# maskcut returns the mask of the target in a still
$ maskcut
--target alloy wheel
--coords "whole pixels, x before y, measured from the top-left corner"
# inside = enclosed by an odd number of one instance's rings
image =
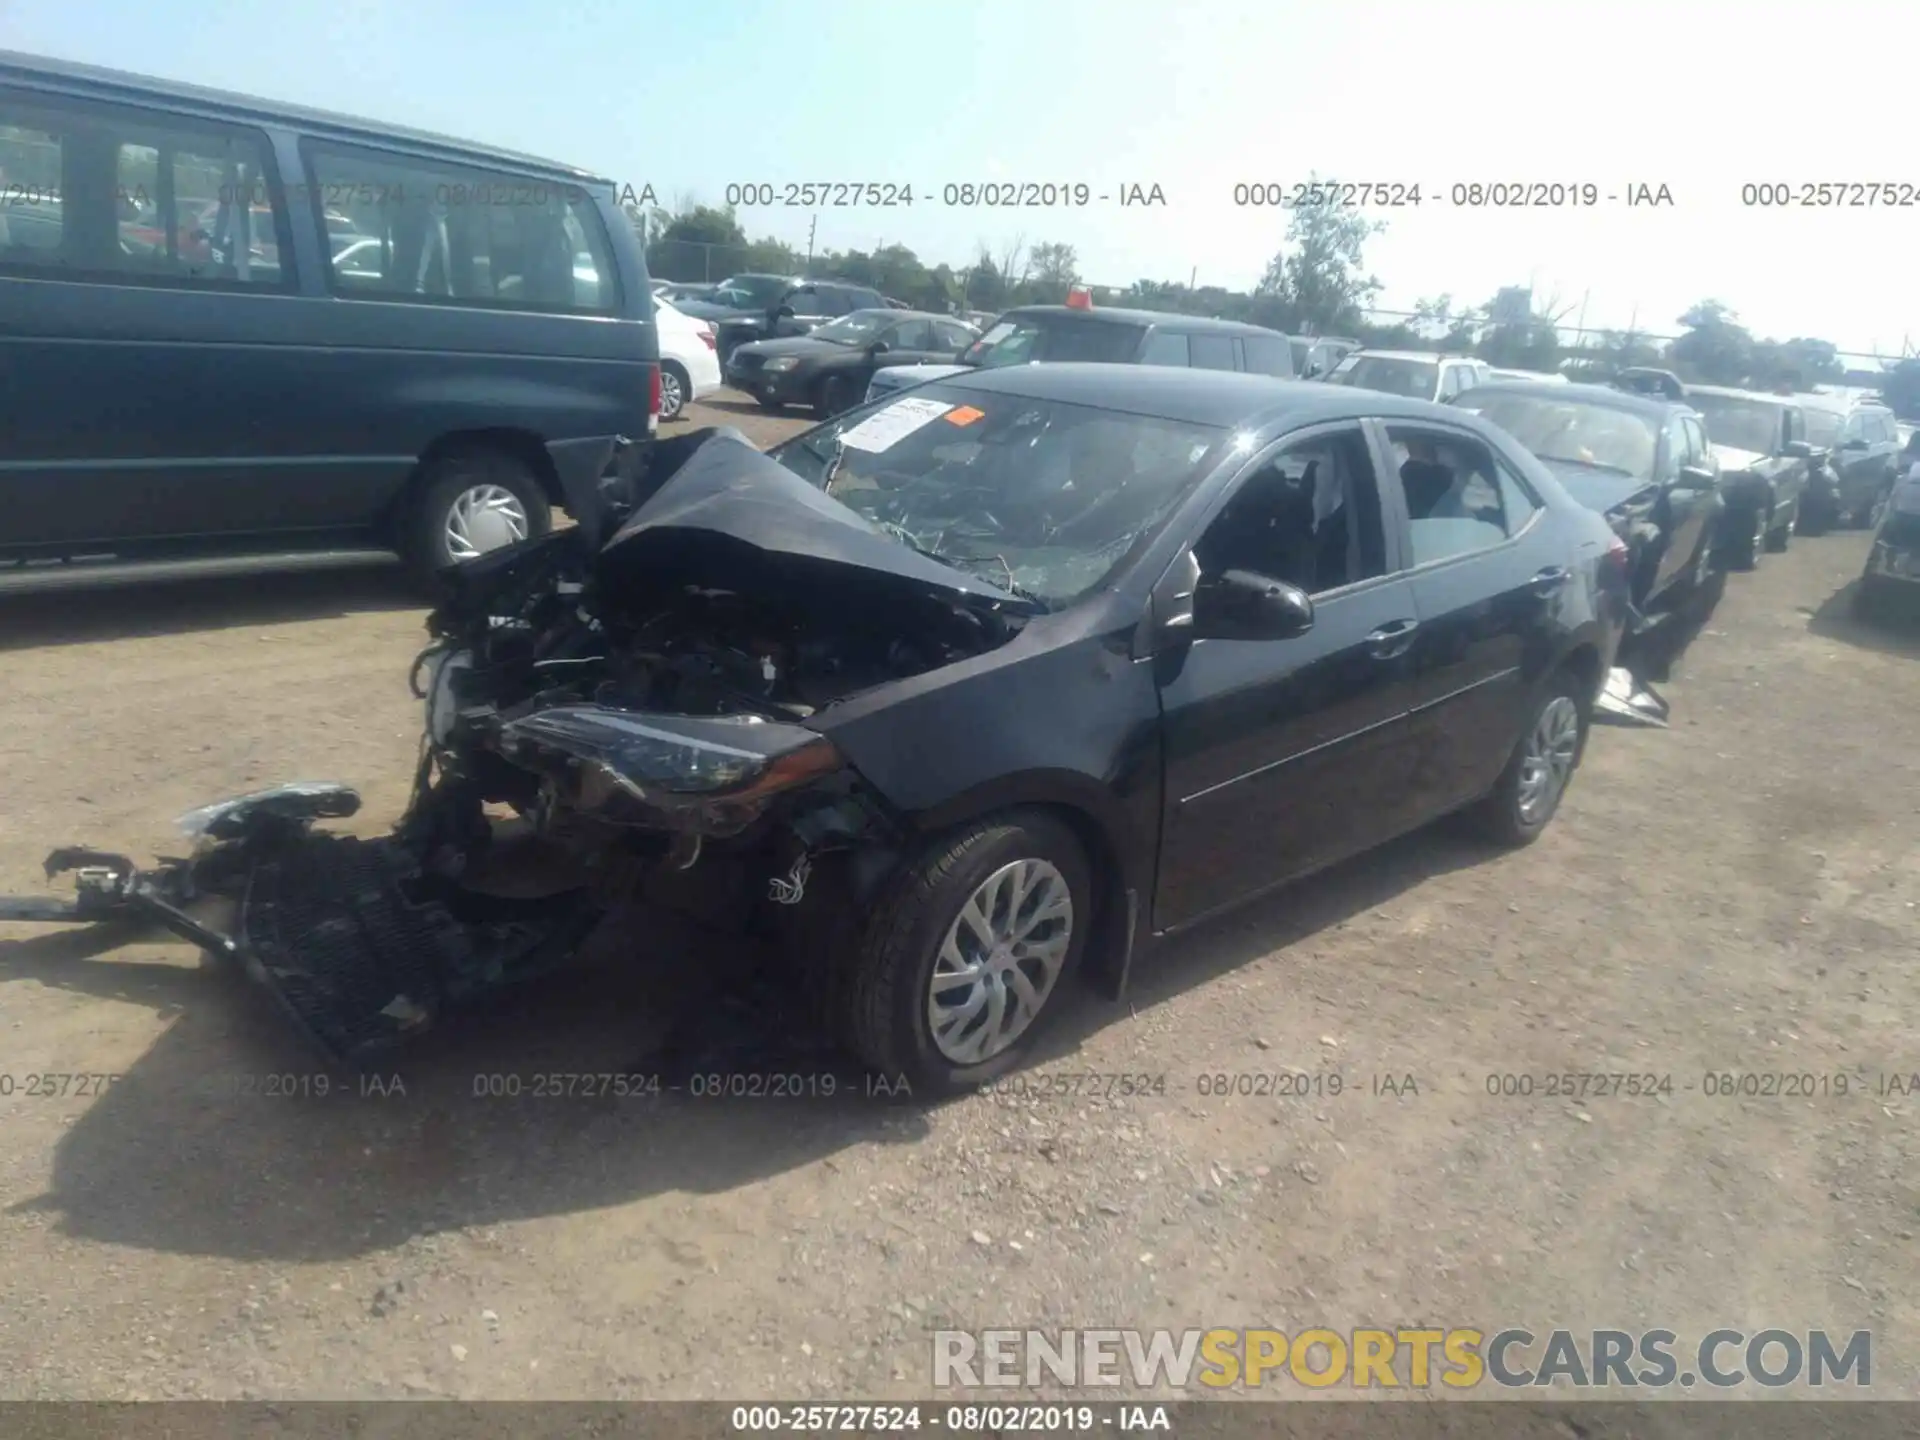
[[[1524,745],[1516,802],[1522,820],[1529,825],[1541,823],[1552,814],[1571,777],[1579,740],[1579,712],[1573,698],[1557,694],[1542,710]]]
[[[1071,893],[1064,874],[1046,859],[1026,858],[1001,866],[980,883],[960,910],[940,945],[929,988],[926,1016],[934,1045],[944,1059],[956,1065],[978,1065],[1006,1051],[1031,1027],[1051,993],[1068,956],[1075,917]]]
[[[678,376],[672,371],[663,367],[660,375],[661,397],[661,406],[660,417],[663,421],[676,419],[685,403],[685,394]]]
[[[470,561],[489,551],[528,538],[529,522],[524,506],[512,492],[498,485],[484,483],[470,487],[458,495],[449,509],[444,529],[448,557],[455,562]]]

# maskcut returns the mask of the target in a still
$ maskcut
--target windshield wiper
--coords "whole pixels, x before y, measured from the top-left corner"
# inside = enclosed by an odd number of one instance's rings
[[[1576,457],[1541,455],[1540,459],[1546,462],[1574,465],[1582,468],[1605,471],[1636,479],[1642,478],[1630,469],[1602,462],[1583,460]]]

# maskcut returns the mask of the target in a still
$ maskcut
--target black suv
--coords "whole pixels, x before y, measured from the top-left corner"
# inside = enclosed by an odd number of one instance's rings
[[[900,308],[875,289],[844,282],[764,275],[744,275],[728,278],[707,300],[679,305],[683,312],[708,321],[715,326],[717,352],[723,367],[736,347],[754,341],[807,334],[819,325],[865,310]]]
[[[1727,504],[1722,530],[1726,562],[1735,569],[1751,569],[1758,565],[1762,550],[1785,551],[1797,525],[1817,450],[1808,440],[1806,408],[1801,397],[1688,384],[1684,401],[1701,415],[1720,466],[1722,494]]]
[[[1817,452],[1801,514],[1801,529],[1813,535],[1835,526],[1862,527],[1869,525],[1876,508],[1891,490],[1898,474],[1901,446],[1894,415],[1885,405],[1871,401],[1855,401],[1843,396],[1814,393],[1795,397],[1802,405],[1807,424],[1807,439]]]

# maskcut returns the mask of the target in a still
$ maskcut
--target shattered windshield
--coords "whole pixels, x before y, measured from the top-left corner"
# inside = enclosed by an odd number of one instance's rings
[[[899,318],[898,312],[878,310],[862,310],[813,329],[810,338],[857,346],[868,344]]]
[[[760,275],[745,275],[727,278],[709,298],[715,303],[739,310],[764,310],[778,302],[791,288],[791,282],[783,277]]]
[[[845,504],[901,544],[1050,608],[1068,605],[1096,589],[1162,522],[1192,482],[1207,469],[1226,432],[1213,427],[1019,396],[977,392],[935,382],[848,413],[771,451],[774,459]]]
[[[1703,416],[1709,440],[1714,444],[1767,456],[1774,454],[1781,431],[1778,407],[1763,401],[1690,390],[1686,401]]]
[[[1608,469],[1639,480],[1650,480],[1654,473],[1658,439],[1655,423],[1647,416],[1608,406],[1474,390],[1455,402],[1457,407],[1476,413],[1502,428],[1543,461],[1570,463]]]

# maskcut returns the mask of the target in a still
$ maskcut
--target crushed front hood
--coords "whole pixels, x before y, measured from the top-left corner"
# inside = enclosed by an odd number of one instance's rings
[[[677,589],[690,585],[765,594],[804,604],[810,587],[825,579],[856,589],[878,604],[902,594],[997,603],[1016,613],[1033,609],[1026,601],[917,552],[875,528],[866,519],[732,434],[719,432],[702,441],[606,543],[599,561],[602,581],[627,595],[643,589]]]

